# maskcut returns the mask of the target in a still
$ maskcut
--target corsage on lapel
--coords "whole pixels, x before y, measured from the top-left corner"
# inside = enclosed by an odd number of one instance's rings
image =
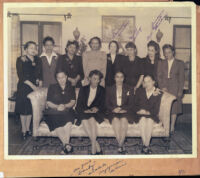
[[[130,95],[130,91],[128,91],[127,94],[128,97]]]

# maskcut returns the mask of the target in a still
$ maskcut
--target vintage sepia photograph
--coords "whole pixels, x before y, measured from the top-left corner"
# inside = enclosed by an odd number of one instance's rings
[[[163,3],[132,3],[127,3],[14,3],[4,3],[3,11],[4,15],[4,151],[5,159],[45,159],[108,158],[197,158],[196,82],[196,7],[191,3],[175,3],[169,4]]]

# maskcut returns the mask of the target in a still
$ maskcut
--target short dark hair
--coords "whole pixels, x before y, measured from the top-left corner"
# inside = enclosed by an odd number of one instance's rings
[[[146,74],[145,76],[144,74],[143,80],[143,82],[146,77],[150,77],[155,83],[154,85],[157,89],[158,85],[158,83],[154,76],[150,74]]]
[[[36,46],[38,45],[33,41],[29,41],[25,43],[27,44],[24,45],[24,50],[26,50],[29,46],[30,45],[32,44]]]
[[[132,42],[128,42],[125,46],[126,50],[128,48],[132,48],[137,49],[136,45]]]
[[[70,41],[72,40],[68,40],[66,46],[67,49],[70,45],[75,45],[76,47],[77,50],[79,47],[79,45],[77,41],[75,40]]]
[[[55,42],[53,38],[49,36],[48,36],[44,38],[43,41],[43,45],[45,45],[47,41],[51,41],[54,46]]]
[[[160,48],[159,44],[152,40],[148,42],[147,47],[153,46],[156,52],[156,58],[160,58]]]
[[[100,49],[102,45],[101,40],[99,37],[95,36],[96,37],[91,38],[88,44],[89,44],[89,45],[91,49],[91,44],[93,40],[97,40],[99,44],[99,49]]]
[[[147,75],[144,75],[143,80],[147,77],[149,77],[154,81],[156,81],[154,76],[149,74],[145,74]]]
[[[175,56],[175,50],[173,46],[169,44],[164,44],[166,45],[163,45],[162,49],[164,54],[164,50],[168,48],[172,50],[170,51],[172,51],[174,56]]]
[[[113,42],[116,46],[117,47],[116,52],[117,54],[119,51],[119,45],[117,41],[113,40],[111,41],[110,42],[108,48],[109,46],[109,50],[111,45]]]
[[[61,68],[58,68],[55,72],[55,78],[57,78],[57,74],[62,73],[64,73],[67,77],[67,74],[65,70]]]
[[[101,72],[98,70],[94,70],[90,71],[89,75],[90,79],[93,75],[98,75],[100,80],[104,77],[103,76],[102,72]]]
[[[115,72],[115,76],[119,73],[123,74],[123,75],[125,79],[125,73],[121,70],[116,70]]]

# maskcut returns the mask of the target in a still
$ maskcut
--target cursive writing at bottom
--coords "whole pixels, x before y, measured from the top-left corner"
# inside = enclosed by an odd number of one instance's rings
[[[103,175],[107,173],[112,173],[121,168],[122,166],[123,168],[126,164],[127,163],[123,160],[114,161],[113,163],[109,164],[105,162],[103,163],[98,164],[95,160],[90,160],[85,162],[78,167],[74,169],[72,174],[71,176],[87,174],[85,175],[91,175],[95,173],[97,173],[99,175]]]

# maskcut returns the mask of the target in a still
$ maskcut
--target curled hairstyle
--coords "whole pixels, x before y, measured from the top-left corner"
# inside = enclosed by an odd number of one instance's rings
[[[89,44],[89,45],[91,49],[91,44],[93,40],[97,40],[99,44],[99,49],[100,49],[102,45],[101,40],[99,37],[95,36],[96,37],[91,38],[88,44]]]
[[[33,41],[29,41],[25,43],[27,44],[24,45],[24,50],[25,50],[32,44],[36,46],[38,45]]]
[[[79,45],[77,41],[75,40],[72,41],[70,40],[69,39],[66,45],[66,49],[67,48],[71,45],[75,45],[76,49],[80,48],[79,47]]]
[[[119,45],[117,41],[113,40],[111,41],[110,42],[108,48],[109,46],[109,50],[112,43],[114,43],[115,44],[117,49],[116,48],[116,53],[120,52],[119,51]]]
[[[47,41],[51,41],[54,46],[55,42],[53,38],[49,36],[48,36],[44,38],[43,41],[43,45],[45,45]]]
[[[172,53],[173,51],[173,56],[175,56],[175,50],[173,46],[169,44],[164,44],[166,45],[163,45],[162,49],[164,54],[165,49],[171,49]]]
[[[98,70],[92,70],[89,74],[89,78],[90,78],[94,75],[98,75],[100,80],[103,78],[103,74]]]
[[[153,46],[156,52],[155,56],[157,59],[160,58],[160,48],[159,44],[152,40],[148,42],[147,47],[150,48],[148,47]]]

